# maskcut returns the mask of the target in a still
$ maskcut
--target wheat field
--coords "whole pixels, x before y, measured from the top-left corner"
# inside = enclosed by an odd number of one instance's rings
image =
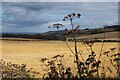
[[[2,48],[1,46],[2,54],[2,59],[3,59],[7,62],[11,62],[19,64],[26,63],[28,68],[32,68],[36,71],[40,72],[42,76],[43,72],[44,74],[43,69],[44,68],[40,65],[43,64],[38,60],[41,58],[45,58],[45,57],[49,58],[54,56],[55,55],[59,54],[63,54],[66,61],[65,64],[66,67],[69,66],[73,69],[71,70],[75,70],[77,68],[73,67],[76,65],[72,62],[74,61],[74,57],[70,50],[69,49],[63,41],[2,41]],[[103,51],[107,51],[111,49],[110,48],[116,47],[116,53],[119,49],[118,48],[118,43],[116,42],[105,42],[104,45]],[[84,53],[82,53],[84,58],[85,59],[86,59],[89,53],[88,52],[85,46],[82,42],[77,42],[79,52],[80,51]],[[100,41],[99,43],[95,43],[93,46],[93,50],[98,54],[100,53],[100,51],[102,44]],[[106,57],[104,56],[102,56],[101,59],[104,62],[100,65],[110,66],[113,67],[110,64],[110,63]],[[68,42],[69,45],[74,52],[74,43],[72,42]],[[72,72],[75,73],[75,71]],[[110,55],[112,55],[111,53]]]

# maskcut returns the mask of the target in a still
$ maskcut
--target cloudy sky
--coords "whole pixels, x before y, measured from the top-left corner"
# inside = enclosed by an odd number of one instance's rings
[[[62,20],[64,16],[70,13],[79,13],[82,15],[80,19],[78,19],[74,20],[74,25],[80,25],[80,28],[84,29],[85,28],[92,28],[101,27],[105,25],[113,25],[118,24],[118,3],[116,2],[71,2],[73,3],[69,2],[2,2],[2,32],[35,32],[39,33],[48,31],[52,30],[56,30],[54,29],[48,29],[48,26],[50,26],[55,23],[61,23],[65,25],[65,27],[70,28],[70,24],[69,21],[63,22]],[[1,11],[0,13],[1,15]]]

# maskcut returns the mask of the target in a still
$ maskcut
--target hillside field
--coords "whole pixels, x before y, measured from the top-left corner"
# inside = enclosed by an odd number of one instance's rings
[[[41,73],[41,76],[44,72],[43,71],[43,67],[41,66],[41,62],[38,60],[41,58],[47,57],[49,58],[54,56],[55,55],[59,54],[63,54],[65,58],[66,62],[65,60],[65,65],[66,67],[69,66],[74,70],[76,69],[75,67],[73,54],[70,51],[66,45],[63,41],[4,41],[3,39],[2,43],[2,47],[0,47],[2,51],[2,58],[7,62],[11,62],[20,64],[24,63],[28,65],[27,66],[28,68],[32,68],[37,71]],[[104,47],[103,51],[107,51],[111,49],[110,48],[116,47],[116,51],[117,53],[119,49],[118,46],[118,42],[106,42],[105,44],[104,42]],[[87,51],[85,46],[82,42],[78,42],[78,50],[82,52],[84,59],[86,59],[89,53]],[[95,43],[93,46],[93,50],[98,54],[100,53],[100,51],[102,44],[100,41],[99,43]],[[104,63],[100,65],[102,66],[111,66],[109,61],[106,57],[106,56],[103,55],[101,58],[101,59],[103,62]],[[72,49],[73,50],[74,50],[74,46],[73,42],[68,42],[68,43]],[[76,72],[74,71],[73,71],[74,73]],[[112,55],[111,53],[110,55]]]

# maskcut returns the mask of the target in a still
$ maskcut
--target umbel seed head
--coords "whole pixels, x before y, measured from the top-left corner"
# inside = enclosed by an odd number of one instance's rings
[[[81,14],[77,14],[73,13],[72,14],[68,14],[68,15],[64,17],[63,21],[67,20],[71,20],[75,18],[80,18]]]
[[[77,17],[80,18],[81,14],[77,14]]]

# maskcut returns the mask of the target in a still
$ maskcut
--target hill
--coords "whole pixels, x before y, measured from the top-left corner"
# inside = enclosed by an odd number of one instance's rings
[[[84,39],[102,39],[103,37],[103,33],[105,33],[105,38],[108,39],[112,39],[110,40],[114,39],[117,40],[115,39],[119,40],[120,25],[114,25],[112,26],[107,26],[103,28],[99,28],[89,29],[90,28],[82,29],[78,30],[77,35],[77,39],[83,40]],[[66,34],[65,30],[60,30],[62,31],[51,31],[43,33],[33,34],[21,34],[7,33],[3,33],[1,34],[2,38],[22,38],[35,39],[50,40],[63,40],[63,39],[60,35],[60,33],[64,35],[67,39],[71,39],[72,34]]]

